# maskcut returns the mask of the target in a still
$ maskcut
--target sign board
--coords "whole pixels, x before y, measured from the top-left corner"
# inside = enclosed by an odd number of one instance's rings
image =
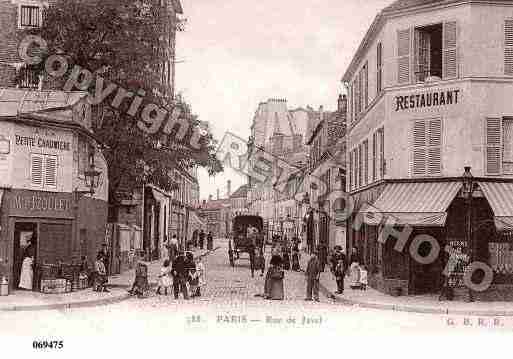
[[[411,109],[427,108],[444,106],[457,104],[461,101],[460,89],[456,89],[454,90],[443,90],[421,93],[416,93],[398,96],[395,97],[395,112]]]
[[[74,207],[71,193],[61,193],[37,191],[19,190],[8,191],[9,201],[9,216],[20,216],[56,218],[70,218],[74,217]]]

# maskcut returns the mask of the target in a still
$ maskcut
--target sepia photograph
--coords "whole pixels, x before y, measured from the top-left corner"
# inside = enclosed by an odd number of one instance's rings
[[[513,332],[513,0],[0,0],[0,352],[7,357],[173,356],[191,358],[228,357],[363,357],[414,358],[508,356],[506,336]]]

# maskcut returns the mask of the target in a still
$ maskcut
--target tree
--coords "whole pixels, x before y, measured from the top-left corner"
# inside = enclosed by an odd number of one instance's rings
[[[174,182],[170,174],[173,169],[186,169],[196,166],[206,167],[211,175],[223,170],[215,154],[216,143],[210,132],[202,127],[188,104],[171,97],[169,87],[162,75],[162,68],[169,57],[170,36],[174,36],[178,23],[175,13],[162,10],[161,1],[121,0],[56,0],[45,10],[43,27],[37,33],[48,42],[48,50],[42,58],[58,53],[66,58],[69,65],[67,74],[53,81],[50,86],[62,89],[74,66],[79,66],[102,78],[134,93],[141,89],[145,91],[144,102],[156,104],[170,110],[175,106],[181,106],[190,125],[186,136],[180,141],[175,139],[176,129],[169,135],[145,133],[136,126],[141,114],[127,115],[128,103],[118,108],[109,107],[110,100],[114,97],[114,93],[99,105],[100,111],[94,126],[95,134],[105,146],[104,153],[109,167],[109,202],[115,206],[123,197],[122,193],[131,193],[145,183],[152,183],[168,191],[174,189]],[[199,151],[187,146],[193,131],[202,131]],[[94,80],[87,91],[95,94]],[[43,71],[44,62],[36,70]]]

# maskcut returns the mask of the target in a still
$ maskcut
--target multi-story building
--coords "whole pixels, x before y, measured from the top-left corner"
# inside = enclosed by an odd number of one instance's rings
[[[320,119],[307,140],[307,145],[311,146],[307,171],[304,178],[305,183],[309,183],[307,195],[309,205],[308,216],[312,216],[307,222],[307,234],[307,243],[310,249],[320,245],[331,250],[335,245],[346,246],[346,223],[337,219],[335,207],[338,203],[330,203],[329,198],[331,192],[345,190],[345,139],[346,127],[347,99],[345,95],[340,95],[337,102],[337,110],[332,112],[320,112]]]
[[[22,254],[28,239],[32,238],[36,247],[34,289],[39,288],[38,269],[43,264],[78,263],[84,255],[92,266],[96,254],[105,240],[105,230],[108,206],[108,174],[106,161],[92,133],[90,111],[83,109],[89,106],[84,93],[43,92],[18,89],[0,89],[0,267],[1,275],[8,277],[13,288],[17,287],[23,258]],[[99,176],[90,177],[92,167],[96,168]],[[94,194],[84,192],[94,188]]]
[[[243,214],[248,213],[247,202],[247,196],[249,187],[246,183],[237,189],[234,193],[230,195],[231,205],[231,213],[232,217],[238,214]]]
[[[209,201],[204,200],[199,208],[199,215],[203,220],[206,227],[206,233],[212,233],[214,238],[219,238],[226,237],[230,234],[231,220],[231,202],[230,198],[216,199],[215,201],[212,196],[209,196]]]
[[[343,78],[349,90],[348,160],[350,169],[347,184],[356,210],[365,214],[366,224],[361,226],[353,219],[353,227],[349,234],[349,245],[357,248],[361,259],[369,268],[370,285],[386,292],[395,291],[410,294],[439,292],[442,286],[461,287],[464,270],[472,269],[470,262],[485,262],[493,271],[493,283],[486,291],[473,293],[480,298],[495,298],[497,294],[513,298],[513,252],[510,248],[508,230],[513,222],[513,103],[510,99],[513,95],[513,4],[509,1],[446,0],[442,1],[398,0],[380,12],[367,32]],[[429,248],[440,248],[440,255],[423,264],[409,254],[410,241],[418,234],[427,234],[437,240],[423,249],[423,256],[430,254]],[[402,251],[395,250],[396,239],[390,234],[392,230],[407,234],[401,240],[409,238]],[[442,273],[449,257],[458,263],[448,279]],[[445,255],[446,245],[453,253],[462,253],[468,256]],[[395,227],[383,226],[384,218],[396,223]],[[377,240],[381,232],[388,240],[383,244]]]
[[[280,221],[279,209],[276,204],[283,196],[284,184],[288,179],[288,174],[296,172],[307,162],[308,150],[305,143],[306,133],[311,129],[315,114],[313,110],[299,108],[288,111],[286,99],[271,99],[266,102],[260,103],[255,114],[251,128],[251,154],[263,151],[267,160],[271,162],[272,172],[264,181],[249,177],[249,187],[247,196],[249,213],[262,216],[271,235],[276,232],[281,232],[283,217]],[[251,155],[249,161],[256,161],[255,156]],[[277,181],[281,185],[275,186]],[[284,173],[283,167],[287,168]]]

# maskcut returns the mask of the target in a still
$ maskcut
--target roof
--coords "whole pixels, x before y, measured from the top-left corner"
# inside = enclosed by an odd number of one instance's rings
[[[247,197],[247,194],[249,189],[249,185],[245,184],[241,186],[229,197],[232,198],[238,198]]]
[[[447,0],[397,0],[385,8],[384,9],[383,11],[392,11],[403,10],[415,7],[429,5],[437,3],[440,3],[447,2]]]
[[[87,92],[83,92],[75,91],[71,92],[59,91],[41,91],[21,89],[5,88],[0,88],[0,116],[15,116],[21,113],[27,113],[31,112],[63,109],[75,104],[81,99],[87,95]]]

